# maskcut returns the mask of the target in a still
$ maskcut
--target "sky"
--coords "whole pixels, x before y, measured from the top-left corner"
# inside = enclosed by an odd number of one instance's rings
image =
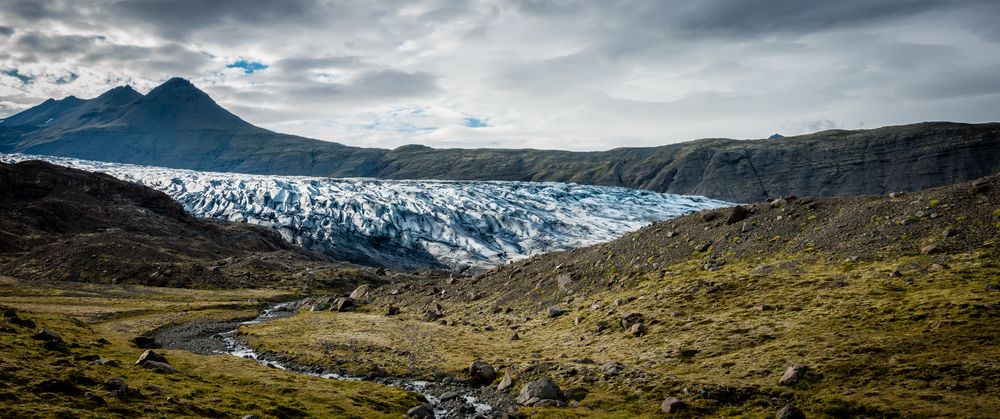
[[[660,145],[708,137],[765,138],[776,132],[786,136],[828,129],[857,129],[934,120],[986,122],[1000,119],[1000,0],[845,0],[818,2],[783,0],[616,1],[528,0],[464,1],[202,0],[0,0],[0,118],[54,97],[91,97],[125,83],[144,93],[173,76],[185,77],[244,120],[272,130],[359,146],[393,148],[406,144],[467,148],[486,147],[587,150]]]

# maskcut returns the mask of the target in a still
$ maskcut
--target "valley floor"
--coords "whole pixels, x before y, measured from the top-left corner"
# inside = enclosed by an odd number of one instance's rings
[[[537,417],[725,417],[952,417],[989,418],[1000,408],[1000,176],[967,184],[893,196],[838,199],[783,199],[736,208],[714,210],[655,224],[609,243],[533,257],[473,277],[433,278],[394,274],[351,292],[351,308],[330,288],[296,289],[193,290],[0,279],[0,305],[5,306],[0,338],[0,417],[156,416],[399,417],[424,401],[417,394],[367,381],[335,381],[288,372],[229,355],[200,355],[180,350],[160,350],[177,372],[161,374],[132,364],[144,352],[131,339],[169,325],[209,326],[253,317],[270,302],[302,299],[296,314],[239,328],[237,338],[261,356],[306,370],[365,377],[390,376],[445,386],[468,381],[473,361],[484,361],[497,371],[485,384],[503,399],[514,399],[533,381],[548,378],[560,388],[544,406],[521,406],[516,414]],[[42,327],[60,334],[60,340],[36,331]],[[97,358],[115,361],[119,366],[96,365]],[[122,377],[130,390],[124,392],[115,377]]]

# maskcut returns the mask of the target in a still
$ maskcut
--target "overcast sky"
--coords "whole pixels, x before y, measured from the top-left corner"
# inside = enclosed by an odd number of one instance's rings
[[[441,147],[525,147],[588,150],[665,144],[704,137],[761,138],[776,132],[788,135],[833,128],[856,129],[931,120],[980,122],[1000,120],[1000,1],[846,0],[816,2],[796,0],[601,1],[535,0],[467,1],[211,0],[59,1],[39,0],[0,0],[0,116],[9,115],[51,97],[93,97],[116,85],[130,84],[143,93],[172,76],[187,77],[228,109],[252,123],[278,131],[355,145],[392,148],[409,142]]]

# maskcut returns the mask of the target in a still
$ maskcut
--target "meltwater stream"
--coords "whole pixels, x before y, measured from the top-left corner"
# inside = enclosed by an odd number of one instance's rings
[[[493,398],[509,399],[507,395],[496,392],[491,388],[476,388],[459,384],[444,384],[394,377],[377,378],[373,379],[336,373],[317,371],[313,368],[286,363],[258,353],[237,338],[239,326],[257,324],[293,315],[301,305],[303,301],[292,301],[273,305],[265,309],[254,319],[236,323],[227,323],[231,329],[212,333],[214,329],[210,327],[198,327],[200,336],[187,338],[212,339],[211,349],[205,350],[185,345],[172,345],[170,337],[162,339],[164,346],[200,352],[219,354],[227,354],[253,360],[263,365],[293,373],[336,380],[370,381],[399,388],[422,395],[433,408],[436,418],[462,418],[499,416],[503,413],[500,408],[483,401],[479,394],[492,393]],[[173,333],[171,326],[154,332],[159,342],[163,336]],[[456,392],[461,395],[456,398],[442,401],[440,396],[449,392]],[[179,329],[185,326],[172,326]],[[508,406],[512,405],[508,399]]]

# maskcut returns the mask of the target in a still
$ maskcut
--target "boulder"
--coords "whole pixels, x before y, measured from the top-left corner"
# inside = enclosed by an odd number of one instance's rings
[[[486,385],[492,383],[496,377],[496,373],[494,368],[486,362],[479,360],[475,360],[468,369],[468,373],[473,384]]]
[[[458,398],[461,394],[455,391],[449,391],[440,395],[439,400],[443,402],[449,401]]]
[[[607,376],[615,376],[621,373],[626,368],[623,364],[616,362],[609,362],[604,364],[600,367],[603,373]]]
[[[804,413],[795,407],[791,405],[786,405],[776,413],[776,419],[805,419]]]
[[[531,405],[533,407],[565,407],[568,405],[564,401],[551,399],[541,399]]]
[[[123,378],[119,377],[114,377],[107,380],[103,383],[103,387],[107,390],[111,391],[115,391],[128,392],[129,388]]]
[[[744,220],[750,216],[750,212],[747,208],[740,205],[736,205],[738,206],[733,207],[725,223],[727,225],[731,225]]]
[[[100,358],[92,362],[92,364],[100,366],[112,367],[116,367],[118,366],[118,362],[114,360],[105,358]]]
[[[621,324],[624,329],[630,330],[634,324],[644,323],[644,318],[643,314],[636,312],[626,312],[621,317]]]
[[[517,404],[528,406],[542,400],[550,399],[555,400],[562,400],[563,396],[559,387],[547,377],[526,384],[522,389],[516,399]]]
[[[147,361],[141,364],[145,368],[154,370],[154,371],[162,373],[174,373],[178,371],[169,364],[164,362],[152,361]]]
[[[48,350],[64,352],[68,349],[67,348],[65,343],[59,334],[53,331],[44,328],[37,331],[32,337],[34,339],[44,341],[43,347]]]
[[[406,414],[407,417],[422,419],[434,419],[435,415],[434,414],[433,407],[429,404],[425,403],[414,407],[408,410]]]
[[[42,328],[37,331],[32,337],[33,339],[45,341],[64,341],[59,334],[51,330]]]
[[[355,301],[364,301],[368,297],[369,291],[369,284],[364,284],[359,286],[350,294],[349,298]]]
[[[943,252],[940,248],[935,245],[928,245],[921,248],[921,254],[928,255],[937,254]]]
[[[667,414],[673,414],[681,412],[687,408],[687,404],[681,400],[675,397],[667,397],[661,404],[661,412]]]
[[[779,380],[779,385],[788,386],[794,385],[800,381],[805,377],[809,370],[808,366],[799,364],[795,364],[788,367]]]
[[[647,328],[644,323],[635,323],[637,324],[633,324],[630,328],[630,333],[634,336],[638,337],[643,335],[647,333]]]
[[[432,322],[436,320],[441,317],[441,314],[435,311],[430,310],[426,310],[422,316],[423,321]]]
[[[156,342],[155,337],[147,336],[137,336],[132,339],[132,342],[138,347],[143,349],[158,348],[161,346]]]
[[[137,360],[134,365],[141,365],[147,362],[155,362],[168,363],[167,359],[163,356],[151,350],[146,350]]]
[[[553,318],[559,317],[565,313],[564,309],[560,307],[556,306],[552,306],[548,308],[548,317]]]
[[[507,368],[505,371],[504,377],[498,385],[497,390],[501,391],[505,391],[510,388],[513,384],[513,377],[512,368]]]
[[[331,311],[344,312],[348,311],[353,308],[354,304],[353,300],[349,297],[341,297],[334,300],[332,304]]]

